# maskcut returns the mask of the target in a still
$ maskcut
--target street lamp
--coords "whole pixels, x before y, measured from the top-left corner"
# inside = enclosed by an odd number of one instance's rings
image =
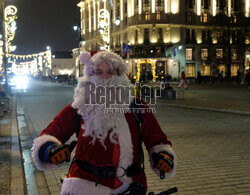
[[[116,18],[115,22],[116,26],[119,26],[120,24],[120,19],[118,18]]]
[[[47,46],[46,49],[49,50],[51,49],[50,46]]]
[[[75,25],[73,27],[74,32],[75,31],[77,31],[77,41],[79,45],[78,46],[80,51],[81,45],[81,40],[82,42],[81,37],[81,30],[79,26]]]
[[[80,54],[81,45],[83,45],[83,47],[86,43],[84,37],[82,40],[81,35],[81,30],[79,26],[75,25],[73,27],[74,31],[77,31],[77,35],[78,49],[78,54]],[[78,74],[80,77],[80,62],[78,65],[78,70],[79,74]]]
[[[78,30],[78,26],[74,25],[76,26],[73,26],[74,31],[77,31]]]

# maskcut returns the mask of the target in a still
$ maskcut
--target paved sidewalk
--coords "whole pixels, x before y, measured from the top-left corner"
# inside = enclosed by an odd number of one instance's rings
[[[10,96],[9,109],[2,118],[0,116],[0,194],[11,194],[16,195],[16,194],[20,195],[27,194],[26,186],[24,177],[23,164],[22,166],[23,161],[20,148],[19,135],[17,127],[16,114],[16,110],[15,97]]]

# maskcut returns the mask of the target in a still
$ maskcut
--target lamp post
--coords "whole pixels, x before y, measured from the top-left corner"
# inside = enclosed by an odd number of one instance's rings
[[[79,26],[75,25],[74,27],[73,25],[73,30],[76,31],[77,31],[77,35],[78,49],[78,54],[80,54],[81,45],[85,45],[85,39],[82,39],[81,36],[81,30]],[[78,63],[78,76],[80,76],[80,63]]]

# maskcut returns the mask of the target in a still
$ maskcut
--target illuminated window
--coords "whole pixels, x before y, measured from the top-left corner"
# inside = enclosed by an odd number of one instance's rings
[[[237,23],[237,17],[235,15],[233,18],[233,23]]]
[[[237,76],[237,72],[239,69],[239,64],[232,64],[231,67],[231,76]]]
[[[150,20],[150,12],[146,12],[145,15],[145,19],[146,21]]]
[[[231,52],[232,61],[233,60],[237,60],[237,54],[236,49],[232,49]]]
[[[156,20],[160,20],[161,16],[160,18],[161,15],[160,12],[157,12],[156,15]]]
[[[196,73],[195,68],[195,64],[186,64],[186,77],[195,77],[195,71]]]
[[[193,56],[192,48],[186,48],[186,60],[192,60],[193,59],[192,55]]]
[[[200,70],[202,71],[200,71],[202,76],[209,76],[210,74],[210,65],[206,64],[202,64],[204,65],[201,65]]]
[[[201,48],[201,60],[207,60],[208,58],[208,49],[207,48],[203,48],[202,50]]]
[[[203,23],[207,23],[208,21],[208,14],[206,13],[202,13],[204,14],[201,14],[200,18],[200,22]]]
[[[216,58],[218,59],[222,59],[223,57],[223,49],[216,49]]]
[[[208,17],[207,13],[204,13],[203,23],[207,23],[208,21]]]

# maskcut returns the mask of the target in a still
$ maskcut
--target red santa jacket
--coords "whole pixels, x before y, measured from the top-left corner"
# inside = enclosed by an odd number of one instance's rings
[[[92,137],[88,136],[81,136],[85,132],[82,125],[84,122],[82,118],[81,122],[81,127],[77,142],[75,157],[80,160],[88,162],[96,166],[112,166],[117,168],[117,176],[121,174],[122,169],[120,167],[125,169],[133,163],[137,162],[139,159],[139,136],[134,113],[125,113],[124,116],[129,130],[121,131],[119,140],[119,144],[111,143],[109,139],[105,140],[106,151],[100,142],[96,141],[94,145],[89,143],[92,141]],[[76,110],[72,108],[71,103],[65,107],[41,133],[35,140],[34,142],[32,155],[38,169],[45,170],[52,168],[53,164],[41,162],[38,156],[39,149],[43,144],[49,141],[53,141],[58,144],[63,144],[69,140],[79,126],[79,116]],[[86,187],[92,185],[97,181],[101,185],[105,188],[111,189],[112,194],[117,189],[121,188],[122,191],[122,187],[126,183],[127,185],[132,182],[140,182],[147,190],[147,185],[145,173],[143,170],[137,175],[130,178],[126,176],[113,179],[101,179],[80,169],[74,160],[73,161],[67,177],[68,180],[63,184],[62,190],[65,190],[65,195],[69,187],[76,178],[79,178],[87,182]],[[154,152],[158,152],[164,150],[174,155],[175,156],[173,149],[172,151],[171,143],[161,129],[160,126],[152,112],[146,112],[141,114],[143,121],[141,128],[141,137],[149,153],[149,157],[152,165],[151,154]],[[132,148],[131,158],[126,156],[131,154],[126,154],[128,147]],[[175,172],[176,164],[174,160],[174,168],[172,172],[167,174],[170,178]],[[152,167],[155,172],[159,175],[159,171]],[[148,108],[145,104],[143,108]],[[105,195],[104,191],[101,192]],[[72,190],[76,190],[73,187]]]

